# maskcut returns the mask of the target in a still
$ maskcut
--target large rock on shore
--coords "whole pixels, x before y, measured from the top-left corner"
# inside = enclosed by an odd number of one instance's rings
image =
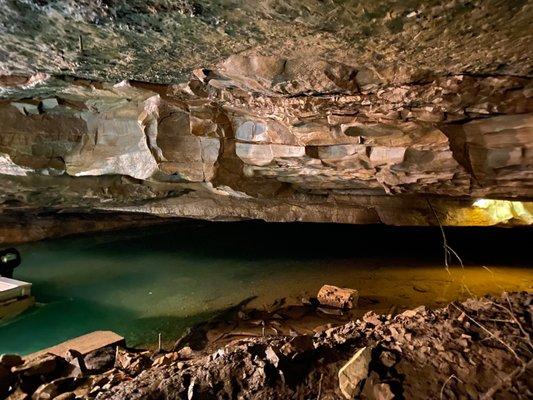
[[[372,348],[365,347],[358,350],[354,355],[339,371],[339,386],[340,390],[346,399],[352,399],[361,391],[362,387],[361,382],[368,377],[369,369],[369,365],[372,358],[371,354]]]

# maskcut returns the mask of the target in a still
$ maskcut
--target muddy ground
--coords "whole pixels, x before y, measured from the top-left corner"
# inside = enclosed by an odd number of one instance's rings
[[[345,399],[339,385],[339,371],[359,349],[366,348],[366,358],[359,358],[348,380],[354,384],[351,392],[356,399],[525,399],[533,397],[532,362],[532,295],[527,293],[503,293],[501,297],[473,298],[433,310],[422,307],[395,315],[393,310],[388,314],[367,313],[359,319],[334,326],[330,323],[318,328],[311,334],[299,334],[288,327],[287,312],[295,313],[297,308],[280,304],[271,310],[242,312],[242,307],[232,310],[244,324],[254,325],[260,320],[259,333],[241,332],[243,336],[221,333],[220,324],[228,324],[224,316],[193,329],[181,338],[173,351],[147,351],[119,349],[105,349],[99,353],[81,357],[71,354],[55,361],[56,368],[36,376],[28,376],[28,363],[12,368],[15,391],[9,399],[28,398],[21,390],[33,391],[35,399],[54,398],[64,399],[83,398],[111,399]],[[226,344],[218,349],[219,344],[205,340],[216,332]],[[298,310],[304,313],[317,306],[311,302]],[[70,378],[60,377],[59,370],[69,371]]]

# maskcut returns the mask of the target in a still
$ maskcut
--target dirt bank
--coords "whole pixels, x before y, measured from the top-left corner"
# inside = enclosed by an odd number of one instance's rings
[[[56,384],[42,384],[37,390],[43,396],[47,391],[57,395],[68,385],[73,393],[60,398],[133,399],[346,399],[339,386],[339,370],[351,359],[352,364],[341,380],[346,391],[361,399],[425,399],[432,398],[455,399],[489,399],[532,398],[533,384],[529,378],[532,371],[531,317],[533,295],[526,293],[504,294],[500,297],[485,297],[452,304],[432,311],[423,307],[396,315],[380,315],[370,312],[359,319],[334,327],[327,325],[312,335],[284,334],[272,335],[265,329],[265,335],[241,338],[229,341],[225,346],[213,351],[210,346],[198,351],[192,350],[195,346],[191,333],[178,342],[175,351],[165,353],[134,351],[120,349],[89,356],[84,360],[71,354],[67,358],[81,369],[71,381],[57,380],[57,368],[32,378],[33,391],[38,380],[50,382],[46,377],[55,374]],[[29,388],[28,365],[12,368],[19,389],[10,399],[22,398],[21,388]],[[362,348],[366,348],[355,361],[352,357]],[[58,366],[66,360],[55,360]]]
[[[339,388],[338,371],[358,349],[369,346],[372,350],[368,376],[362,384],[362,398],[376,399],[395,398],[418,399],[439,398],[477,398],[486,394],[488,398],[530,398],[533,387],[527,379],[531,372],[531,295],[522,293],[496,298],[472,299],[433,311],[422,308],[405,312],[395,317],[368,313],[360,321],[353,321],[339,327],[326,329],[311,336],[270,336],[237,340],[213,353],[173,362],[169,365],[152,368],[98,395],[99,399],[245,398],[262,399],[315,398],[328,399],[343,398]]]

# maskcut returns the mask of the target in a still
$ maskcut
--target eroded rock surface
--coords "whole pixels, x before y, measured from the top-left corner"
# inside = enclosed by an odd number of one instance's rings
[[[19,86],[17,100],[4,100],[0,106],[2,170],[3,176],[2,199],[5,212],[35,209],[138,212],[166,216],[229,220],[238,219],[263,219],[269,221],[299,221],[417,225],[441,223],[451,225],[488,225],[503,223],[531,224],[531,205],[527,202],[533,195],[533,120],[529,78],[453,76],[433,79],[423,83],[396,85],[356,85],[348,92],[337,86],[338,94],[296,96],[272,92],[262,77],[235,80],[219,71],[197,70],[188,84],[161,86],[122,82],[116,85],[50,78],[39,86],[28,89]],[[503,218],[473,204],[479,198],[510,200],[506,207],[523,211]],[[244,76],[256,70],[280,67],[261,56],[234,67]],[[236,63],[236,56],[226,62]]]
[[[119,81],[127,79],[161,83],[177,83],[186,80],[193,69],[212,66],[235,54],[260,54],[274,57],[264,75],[267,79],[271,71],[282,72],[281,78],[294,76],[293,71],[304,69],[310,71],[313,80],[290,79],[303,85],[317,87],[312,81],[321,78],[322,70],[309,68],[308,59],[333,60],[337,62],[327,73],[339,81],[356,74],[352,65],[369,67],[356,73],[363,83],[374,81],[376,69],[382,78],[402,82],[406,74],[419,77],[430,71],[440,74],[466,73],[516,75],[531,74],[531,3],[527,1],[489,0],[460,0],[427,2],[423,0],[400,2],[392,0],[366,1],[264,0],[149,0],[110,0],[102,1],[80,0],[5,0],[0,8],[0,74],[31,75],[31,71],[68,75],[103,81]],[[285,64],[280,58],[292,59],[301,54],[301,61]],[[321,81],[321,90],[329,90],[334,84]],[[241,63],[242,69],[249,69],[247,63]],[[256,72],[262,72],[265,68],[259,65]]]

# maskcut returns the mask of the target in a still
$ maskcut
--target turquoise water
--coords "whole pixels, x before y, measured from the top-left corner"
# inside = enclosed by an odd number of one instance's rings
[[[129,345],[141,345],[155,342],[159,332],[168,343],[175,340],[184,329],[252,295],[258,296],[254,306],[266,304],[279,297],[315,293],[324,282],[358,288],[363,296],[375,297],[379,309],[395,303],[407,306],[449,300],[461,296],[457,275],[451,277],[442,268],[440,238],[437,230],[396,230],[390,228],[319,225],[270,225],[258,223],[204,224],[184,224],[50,240],[18,246],[23,257],[23,265],[16,270],[15,277],[33,283],[33,293],[39,304],[22,315],[0,326],[0,352],[15,352],[27,354],[94,330],[112,330],[125,336]],[[530,258],[526,250],[513,252],[513,259],[489,243],[495,232],[481,234],[476,231],[466,234],[452,232],[450,239],[465,256],[465,262],[471,260],[473,264],[460,274],[467,279],[472,290],[479,293],[529,289],[533,280]],[[497,231],[498,243],[507,240],[517,249],[525,248],[532,237],[531,230],[525,230],[519,235],[505,231]],[[478,266],[486,260],[493,271],[492,275]],[[474,243],[480,251],[465,251],[467,243]]]

